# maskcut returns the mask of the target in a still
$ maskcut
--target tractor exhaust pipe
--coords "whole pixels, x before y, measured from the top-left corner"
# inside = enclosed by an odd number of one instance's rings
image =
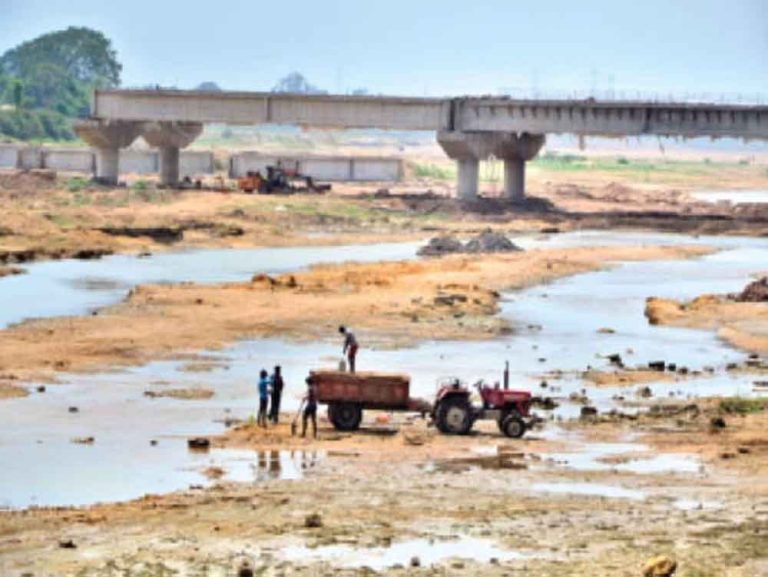
[[[504,390],[508,390],[509,386],[509,361],[505,361],[505,367],[503,375],[503,386]]]

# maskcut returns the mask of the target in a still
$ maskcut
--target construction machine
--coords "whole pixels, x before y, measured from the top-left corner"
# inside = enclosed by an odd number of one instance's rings
[[[258,192],[264,194],[303,192],[323,193],[331,189],[331,184],[315,184],[313,177],[300,174],[297,167],[293,168],[285,168],[279,164],[275,166],[266,166],[266,175],[262,175],[260,171],[248,171],[245,176],[238,178],[238,189],[248,193]]]

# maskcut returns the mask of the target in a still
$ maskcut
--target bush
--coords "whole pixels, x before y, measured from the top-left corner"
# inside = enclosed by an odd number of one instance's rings
[[[752,399],[740,397],[732,397],[721,400],[719,405],[720,411],[730,414],[735,414],[744,415],[761,412],[765,409],[766,400],[762,399]]]
[[[414,168],[413,172],[415,177],[420,178],[431,178],[441,180],[449,180],[453,178],[453,175],[450,169],[432,164],[423,165],[425,164],[417,164]]]
[[[67,180],[66,185],[67,190],[72,193],[78,193],[84,189],[88,186],[88,180],[82,177],[73,177]]]

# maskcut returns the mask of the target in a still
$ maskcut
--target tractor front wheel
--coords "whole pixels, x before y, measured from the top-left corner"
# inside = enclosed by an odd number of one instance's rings
[[[513,438],[521,438],[524,434],[526,430],[526,425],[522,418],[517,413],[512,413],[502,419],[499,425],[500,430],[508,437]]]
[[[328,416],[330,421],[337,430],[344,431],[354,431],[359,428],[362,418],[362,409],[359,405],[352,403],[335,403],[328,406]]]
[[[472,429],[472,423],[471,408],[467,399],[463,397],[450,397],[439,402],[436,414],[436,426],[443,434],[465,435]]]

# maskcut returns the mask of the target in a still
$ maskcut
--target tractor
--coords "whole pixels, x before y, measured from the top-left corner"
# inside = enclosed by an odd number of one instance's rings
[[[498,385],[492,386],[480,381],[475,384],[482,402],[482,406],[474,406],[471,401],[471,390],[457,379],[442,382],[439,386],[432,412],[433,421],[440,432],[445,434],[464,435],[469,434],[476,420],[491,419],[496,421],[499,429],[506,436],[512,438],[521,438],[531,424],[530,408],[532,401],[531,392],[508,389],[508,367],[504,373],[504,389]]]

